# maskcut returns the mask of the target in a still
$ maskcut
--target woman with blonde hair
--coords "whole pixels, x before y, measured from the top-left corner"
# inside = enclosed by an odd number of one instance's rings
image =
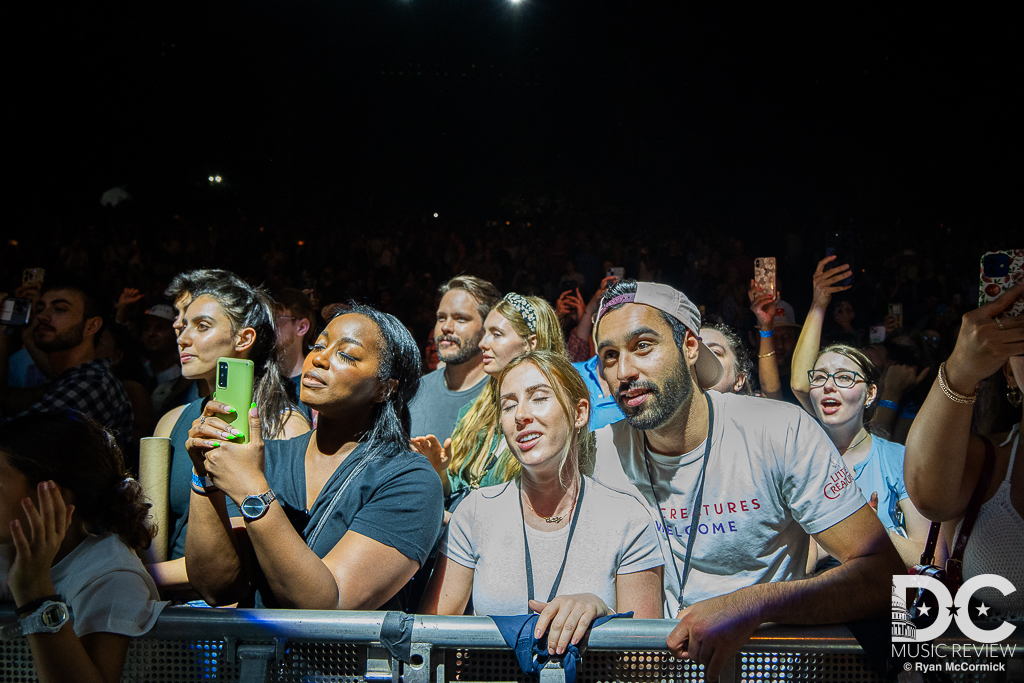
[[[518,473],[518,465],[502,442],[496,401],[497,377],[512,360],[530,351],[548,351],[565,356],[565,346],[557,315],[551,306],[542,298],[509,293],[489,312],[484,322],[484,335],[479,344],[483,352],[483,368],[490,378],[486,387],[474,401],[462,409],[450,442],[443,449],[436,439],[421,436],[413,439],[413,447],[428,456],[441,478],[448,500],[446,507],[450,510],[472,489],[508,481]]]
[[[552,629],[547,641],[549,652],[563,654],[570,643],[577,644],[595,618],[632,610],[638,618],[661,618],[663,556],[648,513],[636,499],[601,485],[584,474],[592,465],[595,442],[589,428],[589,391],[564,354],[535,350],[510,361],[494,381],[494,410],[499,414],[501,434],[516,463],[514,480],[472,491],[452,515],[421,609],[425,613],[462,614],[472,596],[474,613],[501,616],[539,612],[535,638]]]

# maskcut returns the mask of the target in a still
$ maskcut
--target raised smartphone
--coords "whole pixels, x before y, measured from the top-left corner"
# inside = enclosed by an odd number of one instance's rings
[[[41,268],[28,268],[23,270],[23,284],[26,284],[36,282],[42,283],[45,276],[45,269]]]
[[[624,278],[625,274],[625,267],[612,267],[607,270],[606,277],[614,277],[620,280]]]
[[[979,293],[979,307],[995,299],[1008,289],[1024,281],[1024,249],[1007,250],[986,252],[981,258]],[[1018,316],[1024,313],[1024,298],[1020,298],[1004,314],[1008,316]]]
[[[212,399],[230,406],[235,409],[236,413],[218,416],[230,425],[243,433],[243,439],[234,439],[232,443],[248,443],[250,438],[248,414],[252,401],[254,365],[250,360],[221,357],[217,362],[216,386]]]
[[[19,326],[24,326],[28,324],[31,318],[32,304],[31,299],[20,297],[9,297],[4,299],[0,307],[0,324],[4,325]]]
[[[769,292],[774,296],[776,292],[776,257],[763,257],[755,259],[754,266],[754,283],[764,290]]]
[[[903,327],[904,322],[903,319],[903,311],[901,303],[890,303],[888,306],[888,314],[896,317],[898,322],[896,327]]]
[[[850,276],[834,284],[841,286],[849,286],[853,284],[854,280],[853,274],[855,270],[854,256],[853,237],[851,233],[844,231],[837,231],[827,234],[825,256],[835,255],[836,259],[825,266],[827,270],[845,264],[850,265]]]
[[[878,326],[871,326],[869,330],[869,344],[872,344],[884,342],[886,334],[886,329],[884,325],[880,325]]]

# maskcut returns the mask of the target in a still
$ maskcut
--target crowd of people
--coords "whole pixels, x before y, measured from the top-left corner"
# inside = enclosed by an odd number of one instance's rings
[[[753,263],[735,238],[721,253],[701,239],[669,241],[664,252],[596,243],[592,233],[556,237],[546,254],[525,253],[499,226],[500,248],[407,226],[409,239],[357,237],[357,257],[322,265],[342,235],[325,232],[300,248],[298,280],[279,235],[269,239],[257,269],[171,268],[177,256],[232,252],[216,228],[193,242],[160,243],[168,261],[151,261],[122,235],[97,253],[85,240],[71,241],[44,278],[28,277],[9,294],[33,302],[31,322],[0,333],[0,599],[14,600],[42,680],[118,680],[129,638],[146,632],[169,601],[196,605],[315,609],[394,609],[433,614],[540,615],[535,632],[559,655],[580,641],[595,618],[621,613],[679,620],[667,641],[673,654],[702,663],[710,681],[761,623],[828,624],[881,616],[890,610],[891,577],[919,563],[934,522],[942,523],[937,563],[951,553],[976,488],[986,491],[963,561],[964,577],[995,572],[1024,589],[1024,467],[1017,462],[1024,372],[1024,318],[1007,315],[1024,284],[965,314],[963,284],[941,280],[930,264],[894,259],[895,279],[875,283],[906,299],[902,312],[873,309],[861,315],[878,330],[855,327],[849,265],[828,256],[786,285],[807,290],[807,315],[752,279]],[[251,404],[233,406],[217,394],[219,361],[247,362],[253,371]],[[138,481],[140,439],[165,438],[170,452],[167,482]],[[1020,589],[1011,595],[978,591],[996,617],[1024,619]],[[94,259],[124,263],[138,284],[87,277]],[[149,520],[147,498],[167,500],[167,528],[158,531]],[[413,255],[437,267],[395,278]]]

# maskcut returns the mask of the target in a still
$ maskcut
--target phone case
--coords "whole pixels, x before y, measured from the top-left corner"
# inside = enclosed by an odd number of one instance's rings
[[[243,438],[234,440],[233,443],[248,443],[250,439],[248,413],[252,400],[252,392],[254,369],[252,361],[240,359],[220,357],[217,364],[216,387],[212,399],[228,405],[234,408],[236,412],[230,415],[221,415],[220,418],[243,433]]]
[[[979,307],[997,298],[1005,291],[1015,285],[1024,282],[1024,249],[1012,249],[1014,250],[992,251],[988,252],[981,257],[980,266]],[[1005,314],[1011,316],[1018,316],[1024,313],[1024,299],[1019,298]]]
[[[776,292],[776,257],[762,257],[755,259],[754,274],[754,280],[756,285],[769,292],[774,296]]]

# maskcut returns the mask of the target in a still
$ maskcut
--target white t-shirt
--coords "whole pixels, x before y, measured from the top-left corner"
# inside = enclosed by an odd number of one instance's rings
[[[457,508],[440,543],[440,550],[452,561],[475,570],[473,585],[473,606],[476,614],[500,616],[529,614],[522,513],[520,509],[520,492],[514,481],[473,490]],[[643,505],[632,496],[615,492],[585,477],[584,498],[557,595],[595,594],[615,611],[616,607],[615,579],[617,575],[633,573],[661,566],[664,562],[657,538]],[[562,562],[571,523],[556,531],[544,532],[527,527],[536,600],[546,602]]]
[[[784,402],[710,391],[714,409],[714,425],[698,529],[683,601],[685,606],[755,584],[803,578],[811,534],[820,532],[847,518],[866,503],[837,451],[815,420],[802,409]],[[647,451],[644,433],[622,421],[598,430],[594,478],[607,486],[645,500],[659,538],[669,545],[675,557],[674,565],[666,548],[664,577],[667,618],[675,618],[679,608],[679,573],[683,570],[690,514],[696,494],[705,444],[679,457],[658,456]],[[663,530],[659,504],[668,528]],[[656,483],[656,493],[652,490],[651,476]],[[698,393],[693,400],[704,400]]]
[[[140,560],[116,534],[106,533],[101,535],[91,534],[50,570],[55,589],[71,607],[75,632],[79,636],[97,632],[105,632],[137,637],[150,630],[167,602],[160,602],[156,586]],[[14,545],[1,545],[0,550],[0,600],[12,600],[7,578],[15,553]]]

